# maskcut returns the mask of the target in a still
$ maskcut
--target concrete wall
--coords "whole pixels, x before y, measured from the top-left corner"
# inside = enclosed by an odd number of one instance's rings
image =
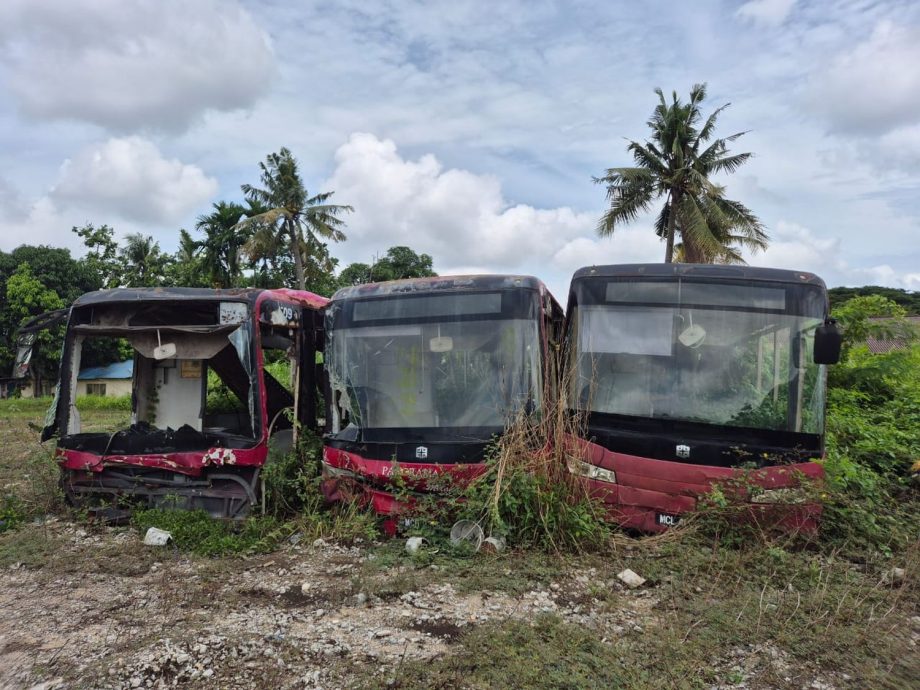
[[[24,398],[31,398],[35,397],[34,383],[34,379],[27,379],[27,382],[22,386],[20,395]],[[43,384],[42,396],[47,397],[53,395],[56,381],[49,382],[45,381]]]
[[[132,394],[132,383],[130,379],[85,379],[77,381],[77,396],[82,396],[87,395],[87,384],[105,384],[106,388],[105,397],[118,397]]]

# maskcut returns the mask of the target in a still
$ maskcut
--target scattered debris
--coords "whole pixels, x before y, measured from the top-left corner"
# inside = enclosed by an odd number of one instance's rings
[[[484,540],[481,547],[483,552],[490,553],[499,553],[505,550],[506,546],[505,538],[490,536]]]
[[[413,554],[417,553],[421,548],[427,544],[427,541],[422,537],[412,537],[406,540],[405,549],[408,553]]]
[[[646,579],[637,574],[632,570],[627,568],[616,575],[618,579],[629,587],[634,589],[642,586],[646,581]]]
[[[146,533],[143,542],[145,545],[152,546],[164,546],[172,540],[172,535],[170,532],[154,527],[150,527]]]
[[[882,578],[882,583],[888,585],[897,585],[903,582],[906,574],[904,569],[899,567],[894,567],[885,572]]]
[[[87,509],[88,517],[92,520],[108,525],[124,525],[130,523],[131,511],[108,505],[106,506],[92,506]]]
[[[464,542],[469,544],[474,551],[478,551],[483,543],[484,535],[482,528],[477,523],[467,520],[459,520],[453,526],[450,533],[450,540],[452,545],[457,546]]]

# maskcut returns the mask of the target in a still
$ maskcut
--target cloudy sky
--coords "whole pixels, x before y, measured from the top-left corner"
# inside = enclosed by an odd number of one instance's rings
[[[385,1],[201,0],[5,0],[0,3],[0,250],[39,242],[81,250],[70,226],[91,222],[151,234],[172,251],[180,227],[188,227],[218,199],[240,199],[240,183],[257,183],[257,162],[284,145],[299,158],[310,191],[335,190],[337,201],[353,205],[347,241],[333,249],[342,262],[367,261],[396,243],[433,254],[438,272],[530,272],[544,278],[562,300],[572,271],[586,264],[660,260],[664,252],[647,217],[603,240],[593,232],[604,205],[603,190],[590,180],[609,166],[628,164],[624,140],[644,138],[656,86],[686,94],[695,81],[710,84],[707,111],[730,100],[718,133],[750,130],[736,146],[756,157],[727,181],[729,195],[752,207],[768,227],[773,245],[750,263],[812,270],[834,285],[882,284],[920,290],[920,3],[871,0],[712,0],[645,2],[514,0]]]

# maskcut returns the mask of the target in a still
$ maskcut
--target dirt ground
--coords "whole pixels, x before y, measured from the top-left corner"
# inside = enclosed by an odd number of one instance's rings
[[[71,523],[53,520],[24,529],[43,533],[45,545],[22,562],[7,565],[0,576],[0,681],[3,687],[85,687],[118,688],[149,687],[329,688],[394,685],[402,662],[444,656],[463,631],[488,622],[517,618],[532,621],[546,612],[594,633],[600,640],[651,635],[667,621],[661,607],[668,587],[630,589],[615,581],[603,584],[617,597],[600,596],[592,589],[599,572],[541,572],[527,592],[457,587],[451,573],[414,565],[377,569],[367,548],[318,542],[248,559],[192,560],[170,548],[145,547],[131,529],[102,529],[93,533]],[[762,675],[769,681],[778,671],[799,687],[830,688],[846,681],[846,676],[796,667],[776,648],[746,653],[737,669],[726,668],[726,678],[739,677],[732,687],[748,687]],[[491,575],[512,577],[514,555],[490,562]]]
[[[433,554],[428,559],[408,559],[399,542],[346,545],[301,539],[296,534],[273,553],[250,557],[195,558],[170,546],[148,548],[132,527],[99,527],[49,506],[48,514],[0,534],[0,688],[194,688],[490,687],[515,684],[516,663],[524,672],[573,674],[591,667],[592,659],[615,665],[625,687],[798,688],[911,687],[910,679],[920,677],[920,612],[914,586],[916,561],[905,562],[898,582],[884,582],[879,570],[796,553],[817,573],[793,571],[781,563],[787,556],[759,557],[748,564],[696,547],[684,554],[637,547],[602,556],[557,556],[514,551],[455,560]],[[35,463],[35,432],[27,427],[26,413],[0,415],[0,490],[40,496],[34,489],[48,485],[47,466]],[[503,637],[485,638],[487,653],[475,663],[448,666],[462,648],[473,649],[472,631],[493,631]],[[564,630],[579,646],[569,648],[564,638],[536,650],[541,627]],[[626,566],[649,578],[635,590],[618,581],[617,575]],[[607,687],[574,675],[563,687]],[[502,680],[482,674],[482,666],[501,664]],[[520,649],[496,649],[489,640],[515,640]],[[530,624],[510,638],[504,632],[518,620]],[[541,687],[558,687],[560,676],[546,675]],[[780,563],[764,576],[763,562]]]

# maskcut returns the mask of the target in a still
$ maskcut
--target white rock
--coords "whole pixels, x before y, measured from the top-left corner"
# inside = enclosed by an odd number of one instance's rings
[[[153,527],[150,527],[146,533],[143,542],[145,545],[154,546],[163,546],[173,539],[170,532]]]
[[[631,588],[636,588],[642,586],[646,581],[646,579],[640,576],[632,570],[628,568],[617,574],[617,578],[626,585]]]
[[[885,584],[898,584],[903,582],[906,574],[904,569],[899,567],[894,567],[887,571],[883,574],[882,582]]]

